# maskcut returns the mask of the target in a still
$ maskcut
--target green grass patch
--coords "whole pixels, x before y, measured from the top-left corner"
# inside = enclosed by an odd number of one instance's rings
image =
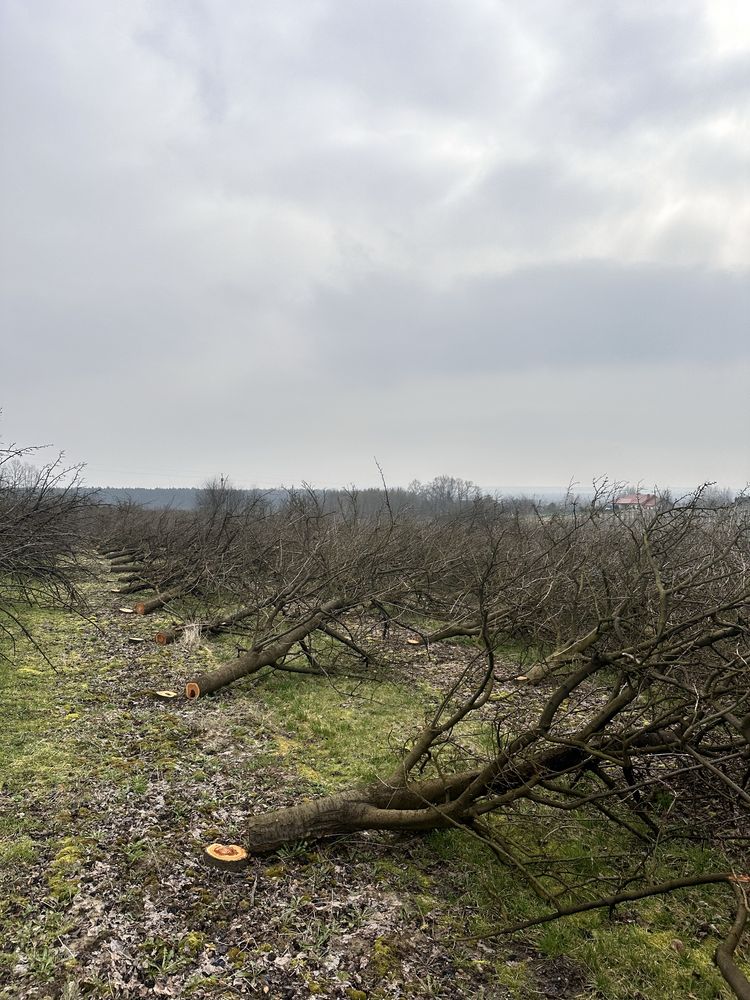
[[[419,689],[386,682],[360,684],[350,681],[337,680],[334,684],[321,678],[278,672],[268,678],[258,695],[283,727],[286,735],[276,737],[280,754],[296,767],[300,774],[325,791],[371,779],[394,766],[397,753],[419,725],[427,705],[427,695]]]
[[[74,761],[67,727],[77,719],[77,701],[70,700],[71,676],[79,671],[77,660],[67,649],[72,623],[78,626],[78,620],[65,612],[30,610],[24,614],[24,624],[44,647],[44,654],[25,638],[18,639],[15,650],[6,642],[0,652],[0,686],[0,716],[4,722],[0,729],[0,790],[10,795],[34,787],[45,788],[66,780],[71,772]]]
[[[713,923],[722,935],[727,932],[734,913],[732,895],[722,886],[702,886],[619,906],[611,916],[606,909],[566,918],[496,940],[501,954],[515,941],[532,945],[551,960],[562,956],[575,962],[584,972],[590,985],[609,1000],[630,1000],[634,997],[658,997],[668,1000],[710,1000],[727,995],[721,976],[713,964],[713,952],[720,938],[704,929]],[[587,885],[587,898],[593,899],[616,892],[642,850],[627,833],[604,827],[598,818],[588,822],[572,819],[553,825],[533,815],[495,818],[491,822],[503,836],[514,839],[528,868],[551,892],[559,891],[563,883],[547,873],[555,873],[571,885]],[[421,864],[429,871],[431,855],[448,863],[444,876],[434,882],[433,893],[449,892],[449,900],[475,916],[455,930],[459,934],[487,934],[498,928],[550,912],[518,872],[497,862],[483,844],[462,831],[433,832],[427,839]],[[642,868],[643,884],[654,884],[678,877],[726,869],[726,861],[713,852],[686,844],[672,844],[654,849]],[[503,959],[497,965],[499,981],[522,989],[523,963],[510,966]],[[444,908],[443,919],[450,926],[452,909]],[[564,895],[561,903],[574,902],[572,895]],[[424,883],[424,876],[412,882],[412,888]],[[594,996],[589,989],[580,996]]]
[[[44,653],[25,637],[17,638],[15,649],[7,640],[0,650],[0,733],[0,868],[11,865],[17,869],[35,863],[40,846],[32,839],[34,834],[49,834],[50,830],[39,830],[37,816],[53,793],[70,787],[81,765],[76,743],[76,732],[80,701],[78,695],[86,691],[78,657],[71,649],[87,623],[65,611],[36,608],[14,608],[14,613],[43,647]],[[55,874],[57,888],[64,892],[62,873],[58,870]]]

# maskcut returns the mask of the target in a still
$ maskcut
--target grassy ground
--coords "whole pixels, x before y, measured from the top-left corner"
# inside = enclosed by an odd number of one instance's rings
[[[248,815],[363,780],[387,767],[435,693],[435,675],[449,674],[468,647],[457,644],[437,665],[423,649],[406,648],[386,680],[337,682],[335,687],[316,678],[283,674],[242,682],[210,699],[165,703],[153,698],[155,688],[181,689],[187,676],[231,652],[231,643],[196,646],[129,645],[128,635],[151,636],[160,620],[125,617],[101,586],[92,591],[93,620],[37,609],[26,617],[54,667],[54,672],[30,644],[20,644],[14,665],[0,662],[0,997],[18,998],[310,996],[345,998],[442,997],[708,1000],[728,995],[710,960],[719,933],[725,933],[730,906],[724,889],[698,889],[621,908],[612,920],[605,911],[555,923],[515,938],[465,941],[461,939],[540,912],[540,904],[516,873],[499,865],[480,842],[457,830],[407,838],[367,833],[324,845],[295,844],[235,875],[221,875],[200,865],[201,846],[215,839],[239,843]],[[537,860],[580,876],[609,866],[613,874],[633,845],[596,824],[562,820],[554,827],[529,812],[495,820]],[[654,879],[721,866],[721,860],[700,849],[670,844],[653,851],[649,875]]]

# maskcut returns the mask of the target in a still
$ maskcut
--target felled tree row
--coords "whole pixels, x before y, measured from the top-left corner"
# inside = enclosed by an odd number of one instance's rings
[[[379,516],[360,517],[355,501],[337,512],[323,511],[312,494],[294,494],[282,509],[232,510],[228,530],[189,525],[185,554],[172,560],[204,601],[200,623],[206,635],[231,631],[245,637],[245,651],[216,669],[187,680],[187,697],[203,697],[265,668],[303,669],[324,675],[331,664],[318,662],[316,635],[347,660],[373,665],[388,652],[381,639],[428,646],[466,637],[465,668],[435,713],[389,771],[367,785],[251,818],[241,845],[212,844],[206,851],[214,866],[235,869],[257,854],[294,842],[372,829],[409,832],[458,827],[481,839],[500,863],[512,867],[540,897],[540,922],[655,892],[687,890],[692,883],[679,876],[662,886],[643,884],[643,860],[658,842],[691,834],[679,824],[680,808],[664,814],[653,807],[651,791],[667,786],[689,815],[694,787],[715,788],[716,810],[740,824],[750,805],[750,531],[741,510],[703,507],[700,490],[679,504],[621,517],[603,490],[589,503],[543,514],[481,499],[451,518],[413,519],[384,507]],[[525,810],[550,818],[574,814],[617,829],[632,842],[632,869],[623,861],[622,884],[636,887],[617,894],[606,881],[585,885],[535,863],[498,831],[493,815],[513,816]],[[740,900],[734,929],[716,955],[723,974],[737,996],[743,997],[742,975],[732,957],[742,932]],[[742,893],[747,871],[706,875]],[[176,554],[179,533],[173,524],[173,534],[156,552]],[[186,622],[161,633],[165,646],[181,636]],[[468,728],[480,726],[488,736],[478,743],[464,737]],[[518,655],[514,663],[503,660],[510,641]]]

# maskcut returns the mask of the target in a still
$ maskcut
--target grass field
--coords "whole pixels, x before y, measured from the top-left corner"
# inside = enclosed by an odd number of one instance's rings
[[[156,688],[181,689],[188,672],[231,653],[231,643],[167,647],[128,644],[129,635],[152,636],[155,622],[117,614],[116,600],[99,588],[91,593],[93,617],[86,621],[65,612],[36,609],[25,617],[50,661],[23,640],[12,662],[0,661],[0,997],[311,997],[349,998],[433,997],[604,998],[608,1000],[701,1000],[729,996],[712,962],[713,949],[728,927],[729,901],[725,888],[703,888],[562,921],[512,938],[481,938],[503,924],[543,912],[541,904],[515,870],[500,865],[482,843],[460,830],[405,837],[366,833],[323,844],[300,843],[254,861],[245,872],[225,876],[200,865],[201,847],[212,840],[242,842],[243,824],[251,814],[366,780],[389,766],[436,694],[425,651],[392,651],[386,679],[327,681],[283,673],[241,682],[209,699],[165,703],[153,698]],[[552,826],[529,810],[496,817],[499,831],[523,846],[533,865],[585,877],[596,871],[618,876],[618,859],[633,852],[627,835],[569,817]],[[723,865],[708,847],[669,843],[652,850],[647,874],[653,881]],[[465,654],[466,644],[455,645],[440,668],[443,676]]]

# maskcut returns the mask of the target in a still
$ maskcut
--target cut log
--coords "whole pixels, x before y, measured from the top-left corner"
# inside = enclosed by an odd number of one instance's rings
[[[188,626],[182,624],[171,628],[159,631],[155,634],[154,639],[155,642],[160,645],[167,645],[175,642]]]
[[[151,584],[142,580],[140,581],[133,581],[120,588],[113,591],[114,593],[127,594],[137,593],[149,589],[153,589],[152,584]]]
[[[381,781],[366,788],[348,790],[255,817],[249,823],[245,840],[248,849],[254,853],[266,853],[277,849],[286,843],[335,836],[369,829],[414,831],[446,828],[457,822],[451,815],[450,807],[477,777],[480,771],[475,770],[417,782],[399,788]]]
[[[490,789],[494,794],[522,788],[545,771],[569,768],[581,762],[586,753],[578,747],[553,747],[520,761],[509,757],[499,766],[447,774],[439,777],[404,783],[398,770],[387,779],[253,817],[249,822],[244,840],[247,848],[255,854],[275,850],[285,843],[341,835],[368,829],[410,832],[442,829],[472,821],[477,816],[473,804]]]
[[[114,575],[127,575],[142,572],[144,567],[142,563],[129,563],[126,564],[115,566],[110,569],[110,573]]]
[[[187,683],[185,693],[190,700],[213,692],[245,676],[255,673],[265,666],[269,666],[287,654],[293,646],[327,621],[333,612],[351,606],[352,602],[338,598],[328,602],[318,611],[262,649],[254,649],[239,657],[226,663],[214,671],[199,676]]]
[[[187,594],[191,588],[184,588],[184,587],[165,592],[149,600],[136,603],[132,610],[137,614],[143,615],[148,614],[162,607],[171,601],[183,596]]]
[[[224,629],[240,622],[257,613],[260,608],[256,606],[251,608],[243,608],[229,615],[218,618],[204,624],[199,624],[202,634],[214,634],[220,632]],[[173,643],[180,637],[188,626],[186,622],[155,633],[154,639],[157,644],[166,645]]]
[[[138,550],[134,548],[128,548],[118,547],[120,548],[106,550],[102,554],[106,559],[114,560],[126,557],[132,557]]]
[[[212,867],[231,872],[243,870],[249,862],[248,852],[239,845],[226,845],[214,843],[204,849],[204,861]]]
[[[134,552],[109,560],[112,567],[120,566],[135,563],[141,564],[144,561],[143,552]]]

